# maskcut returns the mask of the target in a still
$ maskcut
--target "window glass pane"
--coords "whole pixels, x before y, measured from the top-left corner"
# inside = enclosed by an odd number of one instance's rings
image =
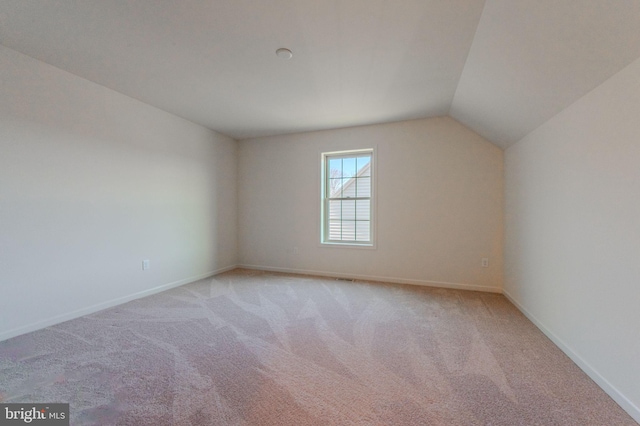
[[[342,240],[353,241],[355,241],[355,232],[356,222],[354,221],[343,221],[342,224]]]
[[[343,166],[342,173],[342,177],[354,177],[356,174],[356,159],[357,158],[353,157],[342,158]]]
[[[341,201],[342,205],[342,219],[345,220],[355,220],[356,202],[355,200],[343,200],[345,201]]]
[[[356,219],[359,220],[370,220],[370,201],[368,200],[357,200],[356,203]]]
[[[356,179],[354,178],[343,178],[342,185],[342,197],[345,198],[351,197],[352,198],[356,196]]]
[[[337,220],[330,220],[329,223],[329,239],[332,240],[340,240],[341,238],[341,221]]]
[[[371,160],[371,156],[361,156],[357,157],[357,165],[358,175],[361,176],[370,176],[370,169],[368,166],[365,170],[365,166],[369,165],[369,164]]]
[[[337,178],[342,177],[342,159],[340,158],[330,158],[329,161],[329,166],[328,177],[333,178]]]
[[[340,178],[335,179],[331,178],[333,179],[329,179],[329,188],[328,186],[329,193],[329,197],[334,198],[340,198],[342,195],[342,190],[341,192],[342,184],[342,179]]]
[[[371,177],[360,177],[362,178],[358,178],[357,191],[356,196],[359,197],[370,197],[371,195]]]
[[[369,241],[370,239],[370,222],[368,221],[357,221],[356,224],[356,241]]]
[[[341,201],[337,200],[330,200],[329,203],[329,219],[332,220],[337,220],[341,219],[342,210],[341,207]]]

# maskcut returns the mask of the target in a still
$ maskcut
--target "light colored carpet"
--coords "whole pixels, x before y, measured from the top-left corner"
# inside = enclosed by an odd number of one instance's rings
[[[333,279],[236,270],[0,343],[0,399],[4,402],[70,402],[72,424],[177,425],[631,425],[637,424],[501,295],[389,284],[338,281]]]

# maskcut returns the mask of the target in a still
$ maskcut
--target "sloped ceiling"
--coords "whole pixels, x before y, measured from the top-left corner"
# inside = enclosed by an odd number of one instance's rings
[[[450,110],[453,117],[500,146],[506,147],[517,141],[610,77],[640,56],[640,0],[488,0],[486,4]]]
[[[450,115],[502,147],[509,146],[640,56],[640,0],[627,0],[331,0],[135,0],[0,0],[0,44],[238,139],[261,136],[445,115]],[[275,50],[281,46],[293,50],[294,57],[288,61],[276,57]]]

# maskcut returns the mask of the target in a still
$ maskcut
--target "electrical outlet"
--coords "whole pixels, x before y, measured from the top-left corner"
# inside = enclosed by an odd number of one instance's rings
[[[150,260],[143,260],[142,263],[142,268],[143,270],[147,270],[150,269]]]
[[[489,265],[489,259],[487,258],[482,258],[481,261],[481,267],[487,268]]]

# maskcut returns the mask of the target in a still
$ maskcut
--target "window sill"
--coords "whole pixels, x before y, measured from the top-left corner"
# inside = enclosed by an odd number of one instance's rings
[[[369,249],[368,250],[376,249],[375,243],[368,243],[364,244],[360,243],[356,243],[334,242],[321,242],[320,247],[343,248]]]

